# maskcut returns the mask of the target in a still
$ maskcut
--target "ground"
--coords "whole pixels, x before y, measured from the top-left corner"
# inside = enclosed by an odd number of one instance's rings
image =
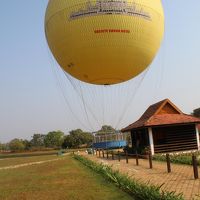
[[[25,158],[16,158],[0,160],[0,199],[3,200],[50,200],[94,200],[114,200],[118,199],[123,200],[128,200],[133,199],[128,195],[120,190],[112,184],[104,180],[101,176],[96,174],[68,155],[59,157],[57,156],[41,156]],[[9,169],[4,167],[12,167],[13,167]],[[27,165],[27,163],[31,163],[31,165]],[[15,166],[18,168],[13,168]]]
[[[133,158],[129,159],[128,165],[123,157],[119,163],[117,155],[113,161],[111,155],[109,155],[109,159],[104,158],[94,155],[96,156],[84,154],[82,155],[96,162],[102,163],[106,165],[112,166],[113,169],[118,170],[122,173],[128,174],[130,177],[143,183],[149,183],[153,185],[160,186],[162,185],[161,190],[172,192],[174,192],[177,194],[183,194],[184,199],[189,200],[200,200],[200,178],[195,180],[194,177],[193,170],[192,166],[187,165],[175,164],[171,164],[172,173],[167,173],[167,167],[166,162],[153,161],[153,169],[149,169],[149,161],[146,159],[139,159],[139,166],[136,165],[136,160]]]

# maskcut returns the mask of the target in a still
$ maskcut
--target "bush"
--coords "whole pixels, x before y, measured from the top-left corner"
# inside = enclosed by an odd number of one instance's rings
[[[171,163],[183,164],[192,165],[192,154],[194,153],[172,153],[174,154],[170,154],[170,157]],[[155,160],[162,161],[166,162],[166,155],[164,154],[157,154],[153,156],[154,161]],[[197,162],[199,166],[200,164],[200,152],[195,152],[195,154],[197,157]]]
[[[14,139],[10,141],[9,144],[9,149],[13,152],[19,152],[25,150],[25,145],[23,141],[24,140],[18,139]]]

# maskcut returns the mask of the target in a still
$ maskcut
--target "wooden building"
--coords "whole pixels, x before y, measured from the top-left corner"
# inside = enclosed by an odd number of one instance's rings
[[[130,132],[131,134],[132,144],[133,148],[138,149],[143,149],[146,147],[150,147],[152,154],[159,153],[171,152],[193,150],[200,150],[199,132],[198,129],[200,121],[200,118],[197,118],[190,115],[185,114],[172,103],[168,98],[164,100],[150,106],[144,113],[139,120],[131,124],[122,130],[122,132]]]

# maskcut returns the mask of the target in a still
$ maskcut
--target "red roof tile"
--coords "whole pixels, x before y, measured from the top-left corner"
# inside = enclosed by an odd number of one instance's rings
[[[170,100],[166,99],[150,106],[141,117],[140,119],[126,127],[127,128],[122,129],[122,132],[129,131],[133,129],[145,127],[156,126],[166,125],[177,124],[199,123],[200,123],[200,118],[197,118],[190,115],[187,115],[181,112]],[[165,113],[160,114],[165,105],[168,104],[175,110],[174,114],[169,112],[170,113],[165,112]]]
[[[181,114],[164,114],[162,115],[156,115],[152,117],[149,121],[147,121],[145,125],[148,126],[164,125],[177,124],[195,123],[200,123],[200,119],[192,116],[191,115]]]

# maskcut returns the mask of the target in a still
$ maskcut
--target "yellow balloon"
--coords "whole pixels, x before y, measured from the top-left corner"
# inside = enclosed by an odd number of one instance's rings
[[[164,15],[161,0],[49,0],[45,18],[45,31],[48,44],[56,60],[63,69],[74,77],[82,81],[94,84],[114,84],[126,81],[136,76],[148,67],[154,58],[160,46],[164,32]]]

